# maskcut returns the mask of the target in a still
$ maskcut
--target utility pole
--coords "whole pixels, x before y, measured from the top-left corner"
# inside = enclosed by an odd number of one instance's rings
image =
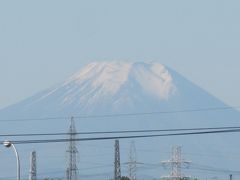
[[[37,167],[36,163],[37,165],[36,160],[36,151],[32,151],[30,155],[30,167],[29,176],[29,180],[36,180],[37,178]]]
[[[115,154],[114,169],[114,180],[120,180],[121,178],[121,174],[120,159],[120,153],[119,140],[115,140]]]
[[[181,170],[183,165],[188,165],[192,162],[182,159],[181,151],[181,147],[179,146],[174,146],[172,149],[172,155],[171,159],[166,161],[162,161],[162,163],[165,167],[165,165],[170,165],[171,169],[170,175],[161,177],[164,179],[171,180],[178,180],[188,178],[190,178],[184,175],[183,175]]]
[[[66,180],[78,180],[78,174],[77,161],[78,151],[76,145],[76,140],[75,142],[76,136],[76,130],[75,126],[74,119],[75,118],[71,117],[71,122],[69,130],[69,143],[68,148],[66,152],[67,152],[67,165],[66,176]]]
[[[136,150],[134,141],[131,141],[129,156],[129,160],[128,165],[129,176],[130,180],[135,180],[137,179],[136,175],[137,167],[137,163]]]

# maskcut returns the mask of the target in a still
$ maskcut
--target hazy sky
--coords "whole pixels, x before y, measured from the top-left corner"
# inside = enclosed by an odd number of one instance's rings
[[[46,0],[36,1],[14,0],[12,1],[0,1],[0,108],[14,103],[60,82],[89,62],[105,60],[148,61],[154,60],[162,63],[172,68],[211,93],[232,106],[240,105],[240,67],[240,0],[226,0],[117,0],[74,0]]]

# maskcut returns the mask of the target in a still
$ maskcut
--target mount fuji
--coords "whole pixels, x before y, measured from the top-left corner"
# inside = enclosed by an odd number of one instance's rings
[[[114,113],[139,111],[139,112],[157,109],[154,105],[165,102],[174,95],[175,87],[171,76],[164,66],[156,63],[152,64],[140,63],[110,63],[105,62],[101,63],[92,63],[87,66],[64,82],[63,84],[40,93],[24,101],[6,109],[6,110],[16,108],[20,113],[33,112],[47,111],[51,114],[63,114],[94,113],[106,113],[110,112]]]
[[[222,106],[226,105],[202,89],[198,87],[184,78],[176,72],[158,63],[133,63],[111,62],[96,62],[88,65],[61,84],[39,93],[34,96],[0,111],[1,115],[11,116],[24,117],[46,116],[73,115],[124,113],[162,111],[185,109],[208,108]]]
[[[76,116],[76,126],[79,132],[90,131],[127,130],[177,128],[215,127],[226,126],[239,126],[240,113],[236,110],[231,108],[224,109],[227,105],[170,68],[156,62],[145,63],[145,62],[128,63],[122,62],[95,62],[88,65],[62,83],[37,94],[25,100],[0,110],[0,120],[5,120],[0,123],[14,123],[17,125],[11,126],[0,126],[1,133],[18,133],[61,132],[67,131],[68,119],[61,117],[67,117]],[[138,139],[135,141],[138,153],[138,158],[140,162],[156,163],[169,158],[168,153],[173,145],[181,145],[186,151],[186,157],[197,163],[225,169],[236,170],[240,165],[240,161],[234,160],[229,154],[236,154],[240,149],[240,144],[236,144],[237,133],[231,133],[227,134],[205,135],[143,139]],[[95,162],[113,164],[113,142],[96,142],[82,143],[80,151],[80,168],[85,166],[81,161]],[[61,155],[64,151],[63,144],[54,146],[48,145],[53,149],[42,148],[42,145],[30,146],[34,148],[38,147],[39,154],[43,157],[47,154],[52,153]],[[152,169],[152,170],[140,172],[142,177],[153,177],[157,178],[166,173],[163,169]],[[122,161],[128,162],[128,153],[124,152],[128,147],[128,140],[121,140],[123,150],[122,157]],[[48,164],[50,167],[63,165],[65,160],[53,161],[49,160]],[[40,160],[40,167],[45,170],[50,168],[43,163],[47,163]],[[186,170],[194,176],[200,176],[201,172]],[[110,155],[106,157],[94,157],[98,152]],[[103,169],[91,171],[90,174],[101,173]],[[223,173],[222,178],[228,176]],[[26,151],[24,146],[22,153]],[[110,169],[105,168],[105,172]],[[160,150],[154,153],[154,150]]]

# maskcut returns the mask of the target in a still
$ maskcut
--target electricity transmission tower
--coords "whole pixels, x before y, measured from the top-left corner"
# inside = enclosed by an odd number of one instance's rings
[[[77,161],[78,151],[76,145],[76,140],[75,142],[76,136],[76,130],[73,116],[71,119],[71,122],[69,130],[69,143],[68,148],[66,152],[67,152],[67,165],[66,176],[66,180],[78,180],[78,174]]]
[[[190,164],[192,162],[182,159],[181,152],[181,147],[179,146],[174,146],[172,149],[172,155],[171,159],[166,161],[162,161],[162,164],[165,165],[169,165],[171,166],[171,170],[170,175],[161,177],[164,179],[171,180],[177,180],[190,178],[182,174],[182,167]]]
[[[135,180],[137,179],[136,175],[137,167],[137,163],[136,150],[134,141],[131,141],[129,156],[129,160],[128,165],[129,176],[130,180]]]
[[[37,178],[37,174],[36,159],[36,152],[34,151],[32,151],[30,155],[30,167],[29,176],[29,180],[36,180]]]
[[[115,140],[115,154],[114,169],[114,180],[120,180],[121,178],[121,174],[120,159],[120,151],[119,144],[119,140]]]

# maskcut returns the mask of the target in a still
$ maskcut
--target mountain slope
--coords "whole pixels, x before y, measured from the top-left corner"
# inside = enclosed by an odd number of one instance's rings
[[[104,113],[108,111],[109,107],[113,108],[109,111],[115,112],[140,111],[147,107],[150,107],[144,110],[152,110],[153,106],[157,101],[161,102],[168,99],[174,92],[174,87],[171,76],[165,68],[165,67],[159,64],[129,63],[103,63],[92,63],[71,77],[61,85],[39,94],[22,103],[15,105],[23,107],[23,113],[25,110],[35,111],[35,109],[41,110],[44,105],[44,111],[49,108],[53,112],[58,113],[63,110],[67,113],[76,113],[73,111],[83,112],[100,113]],[[143,105],[145,103],[149,102],[147,106]]]
[[[8,117],[13,112],[19,116],[40,116],[44,112],[45,115],[67,115],[90,114],[102,114],[117,113],[162,111],[169,110],[169,106],[174,109],[197,108],[207,107],[224,106],[224,104],[204,91],[200,88],[185,79],[174,71],[169,69],[158,63],[129,63],[107,62],[102,62],[100,63],[91,63],[63,83],[38,94],[22,102],[6,108],[1,111],[1,114],[7,114]]]
[[[55,132],[65,132],[68,125],[68,119],[61,117],[80,116],[86,116],[76,118],[76,125],[79,132],[89,131],[128,130],[151,129],[178,128],[205,127],[230,126],[239,126],[240,113],[234,109],[216,110],[207,110],[208,108],[227,107],[224,103],[191,82],[173,70],[158,63],[139,63],[97,62],[88,65],[61,84],[39,93],[34,96],[0,111],[0,119],[10,119],[0,123],[8,123],[9,126],[0,126],[1,133],[32,133]],[[240,149],[240,146],[235,141],[237,134],[222,134],[220,135],[188,136],[145,139],[140,139],[136,140],[139,161],[144,162],[154,163],[170,158],[162,152],[168,152],[172,145],[181,145],[188,152],[196,152],[200,154],[214,154],[220,157],[214,159],[197,156],[190,157],[193,162],[225,168],[234,169],[240,165],[237,160],[233,162],[231,158],[221,155]],[[104,142],[90,142],[87,144],[81,143],[80,150],[81,154],[80,161],[97,162],[108,164],[113,162],[113,156],[112,141]],[[64,146],[61,144],[56,147],[53,145],[44,146],[38,145],[31,145],[32,148],[37,148],[41,158],[50,153],[57,154],[60,156],[64,153]],[[43,161],[38,166],[44,169],[55,166],[60,166],[64,168],[64,160],[60,162],[52,160],[46,167]],[[142,175],[157,177],[164,174],[164,170],[156,169]],[[128,148],[128,140],[121,140],[123,150]],[[124,150],[121,157],[123,161],[127,161],[128,154]],[[99,151],[108,155],[104,158],[95,156]],[[155,153],[141,150],[147,148],[149,150],[160,149],[160,151]],[[126,116],[120,114],[136,113],[136,115]],[[102,173],[102,170],[95,170],[90,173]],[[23,154],[30,145],[26,147],[22,147]],[[46,119],[43,117],[58,117],[60,118]],[[84,163],[80,163],[79,167],[85,167]],[[194,111],[199,109],[206,109],[202,111]],[[115,115],[107,117],[100,115]],[[162,113],[150,113],[152,112],[164,112]],[[183,110],[194,110],[186,112]],[[145,112],[150,114],[139,114]],[[23,121],[19,120],[15,120],[23,118]],[[89,137],[87,136],[81,135],[81,137]]]

